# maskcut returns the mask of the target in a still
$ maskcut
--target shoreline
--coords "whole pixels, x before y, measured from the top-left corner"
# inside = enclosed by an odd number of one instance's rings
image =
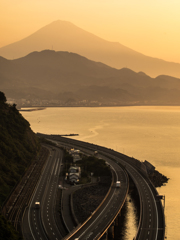
[[[155,187],[156,188],[160,187],[165,186],[166,182],[167,184],[170,178],[167,177],[158,171],[156,170],[154,170],[154,172],[150,174],[148,174],[148,177]]]
[[[21,108],[17,110],[19,111],[22,112],[20,111],[28,112],[35,111],[44,110],[47,108],[45,107],[39,107],[35,108],[29,107],[25,107],[25,109],[22,108],[21,110]]]
[[[43,110],[47,108],[105,108],[110,107],[108,108],[121,107],[180,107],[180,105],[170,105],[172,104],[166,105],[168,104],[164,105],[153,105],[149,104],[151,105],[103,105],[99,106],[93,105],[91,106],[87,105],[89,106],[79,105],[74,105],[68,106],[62,105],[56,106],[58,105],[46,106],[24,106],[21,108],[17,110],[21,111],[25,111],[27,108],[27,112],[30,109],[34,109]],[[25,110],[22,109],[25,108]]]

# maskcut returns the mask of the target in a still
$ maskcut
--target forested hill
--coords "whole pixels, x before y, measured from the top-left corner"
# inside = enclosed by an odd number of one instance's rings
[[[26,121],[18,111],[15,104],[14,105],[10,105],[6,103],[6,98],[3,92],[0,92],[0,208],[8,196],[13,188],[20,179],[31,162],[35,156],[39,148],[39,144],[35,134],[34,134],[30,128],[30,124]],[[0,239],[18,239],[18,237],[11,226],[7,223],[5,219],[0,215]]]

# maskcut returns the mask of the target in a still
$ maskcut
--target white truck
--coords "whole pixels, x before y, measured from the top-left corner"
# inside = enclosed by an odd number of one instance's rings
[[[116,181],[116,186],[117,188],[121,187],[121,182],[120,181]]]
[[[40,202],[35,202],[35,208],[39,209],[40,207]]]

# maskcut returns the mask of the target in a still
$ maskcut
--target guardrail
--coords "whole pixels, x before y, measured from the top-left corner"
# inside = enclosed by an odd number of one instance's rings
[[[165,239],[165,223],[164,212],[164,208],[163,208],[161,200],[156,197],[156,204],[160,206],[159,207],[158,215],[161,215],[161,217],[159,217],[159,221],[158,226],[159,224],[158,231],[158,238],[156,239]],[[153,193],[154,191],[154,195],[157,196],[158,194],[157,190],[156,189],[150,179],[149,178],[145,181],[147,181],[152,191]]]
[[[112,224],[113,222],[116,218],[120,212],[122,208],[123,207],[127,197],[129,189],[129,184],[128,175],[126,171],[125,172],[128,184],[126,195],[124,199],[123,203],[119,209],[119,210],[108,225],[106,226],[105,227],[104,231],[95,238],[95,240],[99,240],[109,228]]]
[[[153,194],[156,201],[156,206],[158,211],[158,215],[160,216],[158,219],[158,234],[157,239],[160,240],[164,239],[165,237],[165,224],[164,211],[163,209],[161,200],[160,200],[155,197],[159,194],[158,193],[156,189],[148,177],[145,171],[144,172],[142,168],[139,169],[139,168],[136,164],[132,163],[133,167],[141,174],[147,183],[151,190]],[[139,190],[138,191],[140,200],[140,211],[141,211],[139,224],[138,226],[138,230],[134,239],[136,240],[140,239],[139,238],[141,227],[143,220],[142,218],[143,214],[143,204]],[[121,158],[121,153],[115,152],[116,151],[111,151],[113,155],[114,152],[114,155],[117,159],[117,157]],[[130,158],[127,156],[128,157],[124,157],[123,160],[126,159]],[[138,189],[138,184],[136,184],[137,188]],[[108,155],[110,154],[108,149]],[[129,161],[128,164],[130,164]],[[159,208],[158,206],[159,204]]]

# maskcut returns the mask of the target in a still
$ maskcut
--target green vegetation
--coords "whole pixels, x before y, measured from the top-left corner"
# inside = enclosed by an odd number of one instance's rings
[[[64,149],[63,148],[64,152],[63,161],[65,166],[63,170],[63,175],[65,176],[68,171],[68,170],[73,163],[73,159],[72,155],[70,155],[68,151]]]
[[[89,156],[81,155],[82,156],[82,160],[76,162],[76,165],[81,167],[82,174],[82,177],[87,177],[89,174],[89,177],[92,171],[95,177],[106,176],[111,176],[111,173],[109,168],[103,159],[99,159],[93,156]],[[63,160],[65,164],[66,168],[67,171],[72,164],[73,166],[73,159],[72,155],[70,155],[65,149],[64,152],[64,156]]]
[[[79,183],[82,184],[84,184],[90,182],[91,178],[90,177],[92,172],[94,177],[102,177],[107,176],[105,177],[111,176],[111,172],[109,167],[103,159],[99,159],[94,156],[89,156],[81,155],[82,159],[82,160],[76,162],[75,165],[81,167],[81,178]],[[63,175],[65,176],[66,173],[70,167],[70,166],[74,165],[73,161],[73,157],[65,149],[64,151],[64,155],[63,159],[65,168],[64,167]]]
[[[1,208],[3,203],[19,180],[20,180],[25,171],[37,153],[39,149],[39,143],[35,135],[30,128],[30,124],[25,120],[16,108],[16,104],[10,105],[6,103],[6,98],[4,93],[0,92],[0,206]],[[0,239],[17,239],[14,230],[6,220],[0,215]]]
[[[81,161],[76,162],[81,165],[82,175],[83,176],[91,175],[89,174],[92,172],[95,177],[107,176],[111,176],[111,173],[109,168],[103,159],[99,159],[93,156],[84,156]]]
[[[7,220],[2,216],[0,216],[0,239],[7,240],[20,240],[21,238],[15,230]]]

